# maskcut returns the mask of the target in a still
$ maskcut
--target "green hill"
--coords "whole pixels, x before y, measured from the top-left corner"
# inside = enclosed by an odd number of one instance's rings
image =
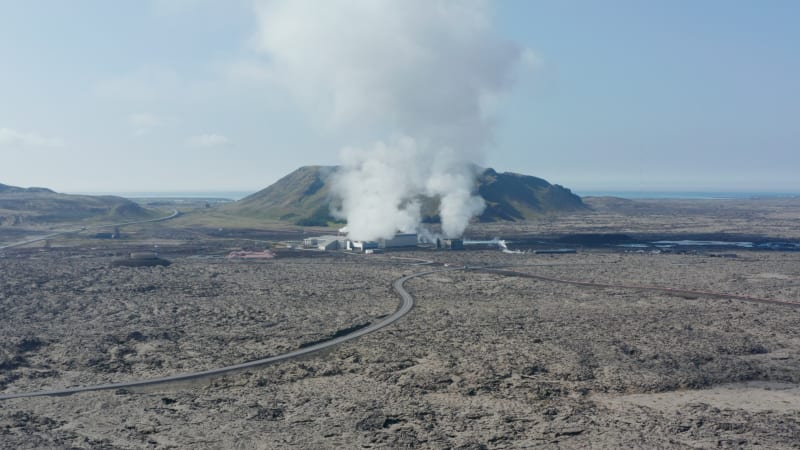
[[[333,220],[330,216],[329,209],[331,201],[329,179],[336,170],[337,166],[305,166],[296,170],[264,189],[236,202],[223,206],[222,210],[229,214],[264,219],[279,220],[307,226],[324,225]],[[488,207],[480,217],[480,221],[517,221],[533,219],[545,215],[587,208],[581,198],[562,186],[551,184],[540,178],[512,173],[499,173],[492,169],[485,169],[478,178],[476,190],[486,201]],[[422,211],[426,222],[438,222],[436,214],[439,199],[423,199]]]
[[[335,170],[336,166],[304,166],[287,175],[268,187],[238,201],[221,207],[225,212],[236,215],[241,215],[249,217],[284,221],[304,225],[325,224],[330,219],[329,208],[330,201],[328,180]]]
[[[36,225],[63,222],[75,222],[101,220],[109,221],[147,219],[158,215],[154,212],[146,209],[134,202],[121,197],[107,196],[74,195],[58,193],[46,188],[24,188],[0,184],[0,226]]]

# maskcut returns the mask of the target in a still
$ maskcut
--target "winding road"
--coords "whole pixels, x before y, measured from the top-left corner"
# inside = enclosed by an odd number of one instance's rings
[[[164,221],[172,219],[181,214],[176,208],[170,215],[154,219],[150,219],[127,222],[112,224],[103,224],[83,227],[71,230],[60,231],[35,238],[4,245],[0,245],[0,250],[21,246],[49,239],[59,236],[68,234],[77,233],[83,231],[122,226],[146,223],[151,223]]]
[[[351,333],[290,352],[240,364],[196,372],[143,380],[50,390],[19,393],[0,394],[0,400],[29,397],[50,396],[63,396],[85,392],[159,386],[170,383],[196,380],[223,375],[247,369],[255,368],[298,358],[324,350],[379,330],[396,322],[410,312],[414,305],[414,297],[404,289],[404,284],[407,280],[437,272],[459,270],[464,270],[464,267],[454,268],[438,269],[420,272],[404,276],[395,280],[392,285],[393,289],[399,296],[401,300],[399,307],[390,315],[366,327],[356,330]]]
[[[295,359],[325,350],[374,332],[393,324],[410,312],[414,306],[414,298],[404,287],[405,282],[410,279],[440,272],[464,270],[488,272],[500,275],[529,278],[590,288],[617,288],[665,292],[679,294],[727,298],[788,306],[800,307],[800,302],[786,300],[761,298],[739,295],[677,288],[637,285],[611,284],[568,280],[508,270],[512,266],[478,267],[462,266],[428,270],[407,275],[394,280],[392,287],[401,300],[398,308],[390,315],[379,321],[345,335],[321,342],[286,353],[235,365],[195,372],[142,380],[49,390],[29,392],[0,394],[0,400],[29,397],[50,396],[64,396],[85,392],[148,387],[152,387],[171,383],[198,380],[209,378]],[[433,264],[434,261],[414,258],[396,258],[421,261],[414,265]]]

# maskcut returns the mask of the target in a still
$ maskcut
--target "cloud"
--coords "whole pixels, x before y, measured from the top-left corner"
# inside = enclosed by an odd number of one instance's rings
[[[56,137],[47,137],[31,132],[23,132],[8,128],[0,128],[0,146],[14,146],[37,147],[59,147],[64,144],[63,139]]]
[[[258,31],[252,42],[267,58],[270,74],[266,74],[262,66],[238,68],[239,75],[257,75],[285,86],[313,116],[348,139],[371,140],[372,145],[353,144],[341,153],[343,167],[336,175],[331,194],[341,200],[341,206],[333,214],[347,219],[349,237],[367,240],[392,237],[396,231],[414,231],[421,227],[421,196],[438,198],[443,234],[452,237],[460,237],[471,218],[482,211],[485,203],[475,192],[474,163],[482,162],[484,150],[493,137],[495,99],[510,88],[520,65],[533,63],[532,55],[498,35],[491,22],[490,2],[482,0],[274,0],[255,2]]]
[[[163,122],[161,118],[153,114],[144,112],[131,114],[128,118],[129,123],[134,129],[134,135],[141,136],[148,134],[154,129],[160,126]]]
[[[190,137],[186,140],[187,144],[194,147],[207,148],[224,146],[230,144],[230,139],[225,136],[217,134],[203,134]]]
[[[267,55],[273,72],[272,79],[282,82],[328,125],[337,130],[375,128],[379,137],[394,134],[420,136],[469,150],[476,159],[480,159],[481,149],[491,138],[491,121],[487,121],[482,106],[482,99],[503,92],[512,83],[516,68],[523,57],[523,49],[496,36],[492,28],[489,2],[478,0],[355,0],[330,1],[297,0],[293,1],[263,1],[255,3],[258,31],[253,40],[256,49]]]

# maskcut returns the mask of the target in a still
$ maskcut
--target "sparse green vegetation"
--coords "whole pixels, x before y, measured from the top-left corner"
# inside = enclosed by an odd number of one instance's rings
[[[0,226],[26,226],[49,225],[64,223],[85,223],[120,222],[128,220],[144,220],[162,216],[163,212],[144,208],[131,200],[114,196],[95,196],[62,194],[43,188],[31,188],[27,189],[4,185],[0,185]]]

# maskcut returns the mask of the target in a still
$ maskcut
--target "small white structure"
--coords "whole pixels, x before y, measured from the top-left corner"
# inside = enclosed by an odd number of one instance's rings
[[[364,252],[369,249],[374,249],[379,248],[379,243],[375,241],[348,241],[348,250],[360,252]]]
[[[464,243],[463,239],[437,239],[437,248],[441,248],[453,250],[464,250]]]
[[[344,237],[333,235],[327,235],[323,236],[305,238],[302,245],[306,248],[314,248],[326,251],[339,249],[345,247],[346,243],[346,239]]]
[[[371,249],[386,249],[391,248],[414,247],[418,245],[418,235],[415,233],[400,233],[389,239],[380,239],[376,241],[345,240],[342,246],[344,248],[351,251],[364,252]]]
[[[318,243],[317,248],[320,250],[327,251],[336,250],[340,248],[338,240],[332,240],[328,241],[320,240]]]

